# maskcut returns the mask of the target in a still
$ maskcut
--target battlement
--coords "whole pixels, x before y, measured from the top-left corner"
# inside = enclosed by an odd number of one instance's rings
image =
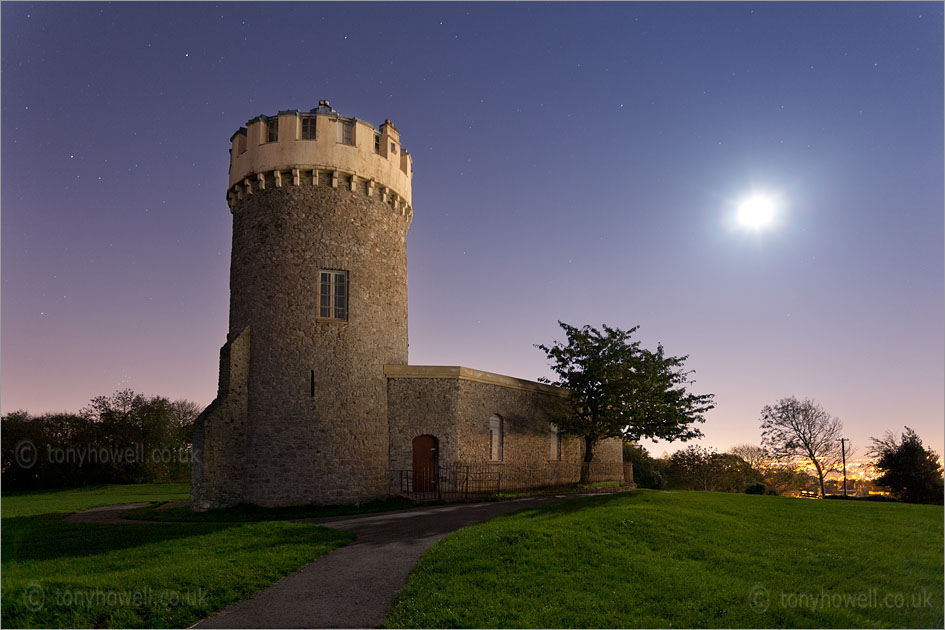
[[[360,119],[342,117],[325,101],[320,101],[319,106],[306,113],[295,110],[280,111],[276,116],[261,115],[249,121],[231,137],[228,201],[231,207],[245,196],[264,188],[269,181],[273,186],[298,185],[304,180],[316,185],[343,187],[379,198],[409,218],[411,214],[412,183],[412,157],[401,146],[398,131],[388,119],[378,128]]]

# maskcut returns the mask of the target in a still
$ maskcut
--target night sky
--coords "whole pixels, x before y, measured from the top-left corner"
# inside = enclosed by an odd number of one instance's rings
[[[77,411],[93,397],[125,388],[208,404],[216,393],[219,349],[227,333],[231,217],[225,200],[230,135],[254,116],[295,108],[307,111],[326,98],[339,113],[379,124],[392,119],[414,160],[414,220],[408,236],[410,364],[461,365],[529,379],[550,375],[546,358],[534,345],[564,338],[556,322],[640,328],[639,337],[651,348],[661,341],[669,354],[689,354],[697,391],[717,394],[700,443],[720,449],[760,439],[759,410],[785,396],[812,397],[842,420],[860,455],[871,437],[909,425],[941,455],[943,446],[945,334],[943,251],[943,3],[272,4],[2,3],[2,30],[2,197],[2,411]],[[778,200],[776,224],[760,232],[741,229],[732,220],[738,202],[756,191]],[[668,447],[644,442],[657,455]]]

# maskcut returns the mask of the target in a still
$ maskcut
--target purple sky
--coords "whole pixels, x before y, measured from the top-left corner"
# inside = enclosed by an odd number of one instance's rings
[[[760,440],[759,409],[785,396],[812,397],[841,419],[860,454],[871,437],[909,425],[942,454],[945,357],[943,262],[943,5],[939,3],[276,4],[2,3],[2,262],[2,412],[78,410],[92,397],[124,388],[209,404],[216,391],[218,351],[226,336],[231,218],[225,201],[229,138],[248,118],[329,100],[339,112],[378,124],[391,118],[414,159],[414,221],[408,236],[411,364],[462,365],[530,379],[550,374],[544,355],[532,345],[563,338],[555,321],[641,327],[640,337],[648,347],[662,341],[670,354],[689,354],[697,391],[717,394],[702,444],[719,448]],[[777,227],[750,234],[730,224],[736,203],[755,189],[782,199]]]

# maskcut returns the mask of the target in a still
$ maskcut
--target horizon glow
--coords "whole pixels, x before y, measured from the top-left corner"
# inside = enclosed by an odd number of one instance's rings
[[[220,347],[227,341],[232,220],[225,198],[230,137],[251,118],[288,109],[310,110],[325,98],[343,115],[379,125],[390,118],[414,160],[413,219],[407,238],[410,364],[459,365],[525,379],[552,376],[545,356],[533,346],[562,337],[556,321],[631,329],[647,349],[659,343],[696,373],[692,392],[717,395],[697,443],[720,449],[760,439],[759,410],[785,396],[810,397],[843,421],[846,435],[863,449],[871,437],[909,425],[939,454],[945,447],[945,252],[943,4],[939,3],[374,3],[365,12],[344,3],[0,3],[2,272],[0,411],[78,411],[94,397],[123,389],[209,404],[217,391]],[[769,197],[776,211],[764,230],[739,225],[739,203],[756,192]]]

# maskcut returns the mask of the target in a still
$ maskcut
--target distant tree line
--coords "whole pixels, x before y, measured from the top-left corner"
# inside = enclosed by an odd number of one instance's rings
[[[633,463],[634,479],[639,487],[659,489],[698,490],[743,493],[797,495],[804,491],[812,491],[816,486],[816,479],[794,466],[772,466],[764,459],[751,459],[739,446],[726,453],[720,453],[713,449],[692,445],[661,458],[653,458],[645,448],[636,444],[624,443],[624,460]]]
[[[188,480],[190,475],[192,425],[201,409],[195,402],[184,400],[173,401],[161,396],[148,397],[125,389],[112,395],[93,398],[87,407],[76,413],[50,413],[34,416],[25,411],[16,411],[2,416],[2,484],[5,491],[73,487],[106,483],[140,483]]]
[[[624,461],[633,463],[634,479],[639,487],[657,489],[699,490],[792,496],[821,494],[827,486],[838,496],[843,483],[839,479],[823,481],[819,475],[810,474],[800,466],[809,460],[804,456],[786,458],[757,445],[741,444],[724,453],[694,445],[660,458],[653,458],[644,447],[626,441],[623,447]],[[943,503],[943,472],[936,453],[924,447],[920,438],[912,429],[906,427],[900,438],[888,432],[883,439],[874,438],[869,454],[874,458],[873,467],[880,475],[866,483],[868,487],[888,490],[892,497],[878,496],[869,498],[921,503]]]

